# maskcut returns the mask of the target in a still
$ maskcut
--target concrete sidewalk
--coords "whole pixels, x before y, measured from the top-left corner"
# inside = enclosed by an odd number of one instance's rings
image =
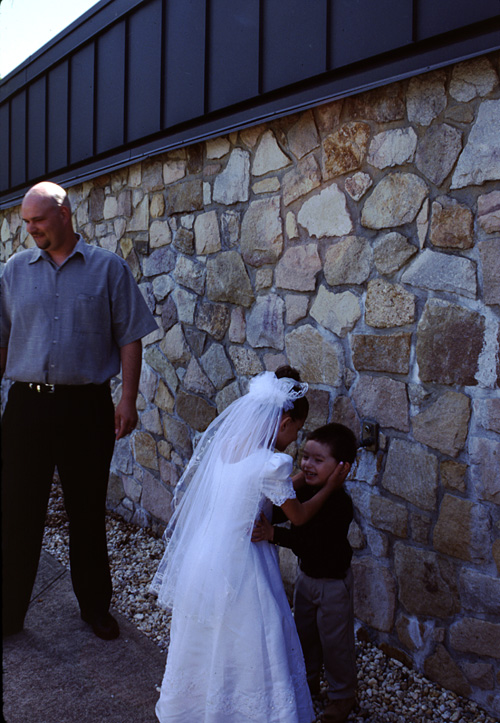
[[[6,639],[3,644],[3,720],[10,723],[157,723],[154,707],[159,694],[155,688],[161,684],[165,663],[165,654],[150,640],[121,615],[113,612],[119,623],[121,632],[120,637],[113,641],[101,641],[80,618],[78,606],[72,588],[70,574],[62,565],[46,552],[42,552],[36,584],[23,632]]]

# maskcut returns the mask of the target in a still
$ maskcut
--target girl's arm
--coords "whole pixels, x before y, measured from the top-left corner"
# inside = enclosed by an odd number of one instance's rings
[[[317,513],[334,489],[340,488],[350,470],[351,464],[341,462],[336,467],[324,486],[309,500],[303,503],[300,502],[296,499],[289,499],[284,502],[281,508],[291,522],[295,525],[299,526],[305,524]]]

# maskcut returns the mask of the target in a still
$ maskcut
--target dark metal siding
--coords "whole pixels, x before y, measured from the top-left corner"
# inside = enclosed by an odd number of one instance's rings
[[[28,186],[44,177],[70,184],[144,156],[261,121],[483,53],[500,48],[500,0],[255,0],[103,0],[0,83],[0,205],[6,206],[18,200]]]

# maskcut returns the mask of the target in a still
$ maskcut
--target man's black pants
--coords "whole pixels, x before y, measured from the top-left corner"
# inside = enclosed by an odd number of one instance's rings
[[[73,586],[82,614],[88,618],[105,613],[109,608],[112,590],[106,542],[105,507],[109,470],[114,444],[114,410],[108,385],[65,386],[39,392],[23,383],[15,383],[10,390],[2,424],[2,562],[3,629],[5,633],[21,629],[27,611],[38,566],[49,495],[56,466],[59,474],[69,521],[71,574]]]

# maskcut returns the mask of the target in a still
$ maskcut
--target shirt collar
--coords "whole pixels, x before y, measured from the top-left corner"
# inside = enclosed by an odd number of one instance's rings
[[[88,245],[84,241],[80,234],[75,234],[78,238],[77,242],[71,254],[66,258],[64,263],[66,263],[69,259],[78,254],[83,257],[84,262],[88,256]],[[35,263],[41,259],[44,259],[51,262],[50,255],[45,251],[37,247],[33,249],[33,254],[31,259],[29,263],[31,264]]]

